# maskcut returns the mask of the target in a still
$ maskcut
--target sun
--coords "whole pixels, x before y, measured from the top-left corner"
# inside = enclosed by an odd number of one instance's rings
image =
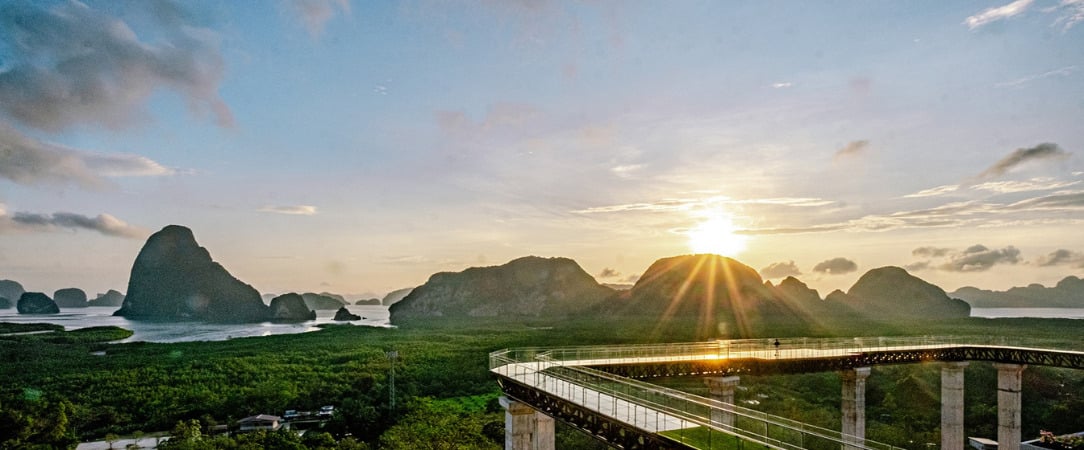
[[[708,253],[726,256],[732,256],[738,254],[746,248],[747,237],[737,233],[737,228],[733,223],[731,217],[723,213],[715,213],[686,232],[690,250],[695,253]]]

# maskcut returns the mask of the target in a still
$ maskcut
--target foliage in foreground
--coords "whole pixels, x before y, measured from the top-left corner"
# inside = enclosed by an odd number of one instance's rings
[[[238,339],[220,342],[104,344],[117,330],[101,329],[63,333],[61,339],[40,335],[0,336],[0,380],[0,419],[12,427],[3,427],[0,448],[36,443],[62,449],[79,440],[170,429],[197,419],[203,427],[231,423],[253,414],[281,414],[285,409],[314,410],[325,404],[336,404],[336,417],[311,438],[325,433],[331,440],[296,442],[270,433],[239,436],[226,443],[204,433],[194,445],[212,444],[217,448],[356,448],[426,448],[422,442],[433,442],[428,448],[498,447],[503,427],[495,399],[499,391],[488,371],[488,352],[509,347],[689,341],[680,324],[629,323],[619,328],[574,322],[557,327],[535,327],[511,324],[444,324],[404,329],[332,327],[313,333]],[[937,442],[937,365],[879,366],[868,381],[868,437],[903,447],[922,448],[926,442]],[[737,399],[758,401],[749,407],[832,428],[839,427],[839,388],[835,373],[771,377],[743,376]],[[1033,367],[1024,372],[1024,433],[1037,433],[1040,426],[1061,433],[1084,422],[1084,380],[1081,373]],[[873,326],[869,323],[837,327],[839,337],[914,334],[1029,335],[1080,343],[1084,334],[1077,320],[971,319],[923,324]],[[967,433],[980,436],[996,433],[995,371],[984,363],[973,363],[967,372]],[[597,441],[559,424],[557,445],[564,448],[601,447]],[[385,353],[394,349],[400,354],[395,367],[395,408],[391,404],[390,361]],[[685,384],[683,389],[704,394],[702,380],[656,382]],[[788,335],[783,329],[769,337]]]

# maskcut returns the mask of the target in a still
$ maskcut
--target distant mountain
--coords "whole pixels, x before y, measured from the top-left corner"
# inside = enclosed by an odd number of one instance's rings
[[[88,306],[122,306],[125,295],[115,290],[110,289],[105,294],[100,294],[95,298],[88,301]]]
[[[315,310],[336,310],[347,304],[346,300],[341,296],[326,293],[318,294],[309,292],[301,295],[308,308]]]
[[[902,268],[889,266],[871,270],[866,273],[844,294],[838,291],[829,295],[826,301],[833,304],[842,304],[864,317],[874,319],[939,319],[968,317],[970,313],[970,306],[962,300],[950,298],[943,289],[910,274]]]
[[[386,306],[389,306],[400,301],[413,291],[415,287],[410,287],[392,291],[385,295],[382,300],[381,303]]]
[[[353,304],[357,305],[361,305],[378,306],[382,305],[381,299],[375,298],[371,298],[367,299],[359,299]]]
[[[567,317],[588,309],[609,298],[615,292],[599,284],[574,261],[566,258],[545,258],[530,256],[517,259],[500,266],[471,268],[455,273],[439,273],[432,275],[425,284],[413,289],[404,299],[390,306],[392,324],[400,324],[414,319],[431,318],[461,319],[465,318],[498,317],[504,320],[549,318],[554,319]]]
[[[984,308],[1029,307],[1066,308],[1084,308],[1084,280],[1075,276],[1069,276],[1059,281],[1054,287],[1046,287],[1036,283],[1025,287],[1014,287],[1004,291],[996,291],[979,289],[974,287],[963,287],[950,294],[967,302],[973,307]]]
[[[82,289],[76,288],[66,288],[55,291],[53,299],[60,308],[83,308],[89,306],[86,293]]]
[[[12,308],[25,291],[25,290],[21,284],[15,281],[4,279],[6,280],[0,280],[0,300],[0,308]],[[2,300],[7,300],[6,302]]]
[[[680,332],[694,333],[696,338],[708,338],[727,334],[742,335],[754,329],[771,325],[788,327],[799,326],[812,322],[810,315],[821,316],[825,313],[824,302],[796,279],[786,280],[777,287],[763,281],[756,270],[733,259],[711,254],[677,256],[660,259],[649,267],[630,290],[619,293],[616,301],[605,304],[605,315],[626,322],[657,323],[656,329],[668,328],[667,333]]]
[[[270,302],[270,320],[274,322],[302,322],[316,319],[316,312],[308,308],[302,297],[295,293],[288,293],[273,298]]]
[[[45,294],[38,292],[24,292],[20,297],[17,303],[17,309],[19,314],[55,314],[59,313],[59,308],[56,303]]]
[[[213,261],[208,251],[197,243],[191,230],[182,226],[170,225],[150,236],[134,262],[125,298],[121,308],[114,315],[141,320],[200,320],[216,322],[260,322],[269,319],[269,309],[262,301],[260,295],[253,287],[238,280],[219,264]]]
[[[936,320],[969,316],[970,307],[962,301],[950,298],[943,290],[896,267],[886,267],[872,270],[863,275],[848,292],[835,291],[822,300],[818,292],[791,276],[776,285],[763,281],[756,270],[733,259],[715,255],[687,255],[661,259],[652,264],[631,290],[619,293],[616,301],[607,303],[603,316],[625,323],[654,322],[653,331],[685,338],[703,339],[724,336],[744,336],[759,331],[774,331],[790,333],[813,332],[835,324],[868,321]]]

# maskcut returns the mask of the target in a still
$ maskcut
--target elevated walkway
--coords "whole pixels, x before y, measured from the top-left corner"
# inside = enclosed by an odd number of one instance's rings
[[[660,448],[741,449],[745,448],[804,449],[890,449],[894,447],[864,439],[864,386],[862,390],[858,423],[847,433],[821,428],[719,401],[642,382],[636,378],[691,375],[708,376],[829,371],[866,371],[873,365],[940,361],[944,362],[987,361],[1023,367],[1028,364],[1084,369],[1084,352],[1033,347],[996,340],[981,343],[971,338],[910,338],[798,339],[721,341],[679,344],[510,349],[490,353],[490,367],[507,396],[549,416],[561,420],[622,448]],[[844,385],[845,403],[848,386]]]

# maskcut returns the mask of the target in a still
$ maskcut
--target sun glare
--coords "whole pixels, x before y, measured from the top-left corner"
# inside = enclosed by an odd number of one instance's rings
[[[717,213],[710,216],[693,228],[687,231],[688,243],[690,250],[695,253],[708,253],[726,256],[732,256],[743,251],[746,247],[747,237],[736,233],[737,229],[728,215]]]

